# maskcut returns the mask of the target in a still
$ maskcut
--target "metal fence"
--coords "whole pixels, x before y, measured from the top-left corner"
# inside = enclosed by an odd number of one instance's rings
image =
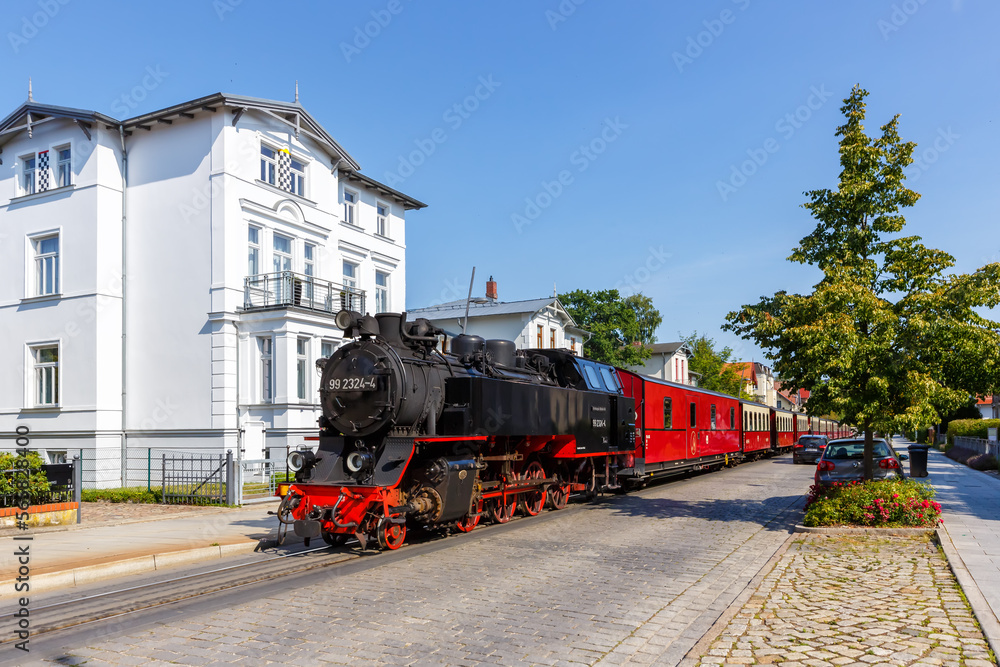
[[[36,467],[7,469],[0,472],[0,508],[16,507],[25,500],[34,505],[42,505],[56,503],[81,502],[80,460],[75,458],[71,463],[57,464],[46,464]],[[19,488],[23,483],[28,483],[26,488]],[[77,522],[81,521],[78,510]]]
[[[236,489],[236,473],[233,463],[232,452],[223,455],[189,454],[163,454],[161,458],[161,476],[162,502],[166,504],[237,504]]]
[[[954,436],[954,446],[975,451],[981,454],[987,454],[998,455],[998,443],[994,441],[990,441],[985,439],[961,436]]]
[[[286,460],[259,459],[239,461],[239,481],[238,488],[240,495],[237,503],[244,504],[267,501],[274,499],[278,484],[289,480],[289,473],[287,467]]]

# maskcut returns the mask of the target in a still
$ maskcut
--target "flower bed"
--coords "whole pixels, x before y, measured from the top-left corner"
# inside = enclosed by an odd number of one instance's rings
[[[810,527],[829,526],[902,527],[936,527],[940,520],[941,505],[933,500],[935,492],[932,486],[909,479],[891,479],[887,480],[872,480],[862,483],[856,482],[828,487],[812,486],[807,501],[804,525]]]

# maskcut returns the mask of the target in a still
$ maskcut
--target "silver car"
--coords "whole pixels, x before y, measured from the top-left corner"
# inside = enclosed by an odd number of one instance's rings
[[[851,439],[832,440],[826,446],[818,462],[814,480],[817,485],[828,486],[837,483],[846,484],[853,481],[864,481],[864,439]],[[873,479],[884,479],[892,476],[904,478],[901,462],[909,458],[905,455],[897,455],[884,439],[876,439],[873,444],[873,458],[874,466]]]

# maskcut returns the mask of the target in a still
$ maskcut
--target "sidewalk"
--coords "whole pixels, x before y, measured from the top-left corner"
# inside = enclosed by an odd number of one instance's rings
[[[251,553],[261,538],[276,536],[278,521],[267,511],[276,509],[274,503],[264,503],[236,509],[222,508],[189,516],[176,516],[140,522],[77,528],[69,530],[26,530],[17,535],[7,534],[0,538],[0,598],[15,595],[13,581],[18,575],[17,548],[29,547],[31,591],[55,590],[85,583],[242,553]]]
[[[898,665],[961,665],[979,667],[994,665],[987,651],[999,652],[1000,634],[1000,477],[967,468],[932,449],[929,454],[927,482],[934,487],[942,507],[943,523],[937,534],[943,555],[928,534],[894,534],[876,529],[793,534],[682,663],[685,667],[774,663],[789,667],[813,665],[839,665],[863,667]],[[902,452],[912,442],[896,439],[893,447]]]

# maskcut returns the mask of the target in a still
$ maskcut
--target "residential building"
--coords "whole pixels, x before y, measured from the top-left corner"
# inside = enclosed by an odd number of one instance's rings
[[[1000,395],[981,397],[977,399],[977,408],[984,419],[1000,419]]]
[[[777,398],[775,388],[775,380],[771,369],[758,362],[736,362],[725,365],[734,369],[743,380],[745,390],[752,395],[757,402],[771,407],[777,407]]]
[[[425,205],[362,174],[358,163],[300,104],[218,93],[122,121],[92,111],[27,102],[0,122],[0,223],[4,242],[0,244],[0,365],[10,373],[0,389],[0,432],[28,426],[33,446],[57,456],[83,453],[87,481],[104,487],[122,483],[124,463],[138,451],[151,458],[166,449],[226,452],[248,460],[301,443],[314,430],[319,413],[316,359],[329,355],[342,339],[333,317],[343,306],[363,311],[400,310],[405,302],[405,213]]]
[[[641,364],[630,368],[635,372],[671,382],[696,386],[699,375],[689,370],[689,363],[695,354],[687,342],[671,342],[648,345],[645,347],[652,355]]]
[[[466,325],[466,299],[459,300],[433,306],[408,310],[407,319],[425,318],[446,332],[445,348],[450,340],[463,332],[480,336],[486,339],[501,339],[513,341],[518,349],[567,349],[579,356],[583,356],[583,346],[591,334],[578,326],[556,296],[521,301],[499,302],[496,282],[491,277],[487,284],[486,296],[474,297],[468,302],[468,321]]]

